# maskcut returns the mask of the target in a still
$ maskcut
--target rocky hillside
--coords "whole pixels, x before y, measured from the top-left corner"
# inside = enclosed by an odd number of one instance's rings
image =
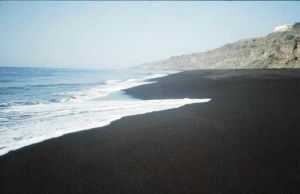
[[[227,44],[219,48],[213,50],[185,55],[175,56],[165,60],[139,65],[138,68],[149,69],[175,69],[179,70],[198,69],[219,69],[242,68],[300,68],[300,23],[297,23],[288,28],[278,28],[281,30],[275,30],[275,32],[271,33],[264,37],[245,39],[229,44]]]

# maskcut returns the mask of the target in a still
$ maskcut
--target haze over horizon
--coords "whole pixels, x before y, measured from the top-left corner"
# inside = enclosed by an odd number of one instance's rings
[[[240,39],[251,37],[263,36],[271,32],[275,26],[282,24],[292,24],[300,20],[299,8],[300,2],[0,2],[0,66],[20,66],[78,68],[121,68],[166,58],[177,55],[209,50]]]

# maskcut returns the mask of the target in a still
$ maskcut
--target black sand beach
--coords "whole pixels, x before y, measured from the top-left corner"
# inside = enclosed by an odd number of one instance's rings
[[[129,193],[150,194],[167,193],[240,194],[292,194],[300,193],[300,70],[201,70],[184,72],[157,79],[158,82],[129,89],[125,92],[133,96],[144,99],[177,98],[211,98],[210,103],[187,105],[181,108],[127,117],[114,122],[108,126],[75,133],[52,139],[8,153],[0,158],[0,193]]]

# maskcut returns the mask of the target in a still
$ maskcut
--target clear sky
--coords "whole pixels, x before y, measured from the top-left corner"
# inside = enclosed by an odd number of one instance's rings
[[[215,48],[242,38],[263,36],[271,32],[276,25],[283,24],[292,24],[300,20],[300,2],[192,2],[134,2],[0,2],[0,66],[24,66],[47,67],[69,67],[114,68],[125,67],[151,61],[167,58],[171,56],[191,53]]]

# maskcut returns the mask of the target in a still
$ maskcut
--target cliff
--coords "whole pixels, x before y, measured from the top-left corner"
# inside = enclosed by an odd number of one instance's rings
[[[179,70],[200,69],[227,69],[236,68],[234,69],[243,68],[300,68],[300,23],[296,23],[291,27],[284,30],[279,30],[269,34],[265,37],[244,39],[233,43],[227,44],[219,48],[213,50],[178,56],[175,56],[165,60],[147,63],[137,66],[138,68],[147,69],[175,69]]]

